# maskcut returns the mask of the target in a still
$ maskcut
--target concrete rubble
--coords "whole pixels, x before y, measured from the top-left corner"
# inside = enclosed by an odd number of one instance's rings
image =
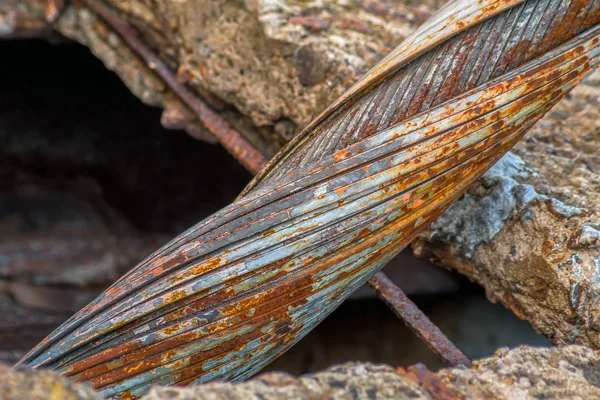
[[[333,366],[324,371],[297,377],[281,372],[266,373],[242,383],[215,383],[182,388],[172,387],[154,387],[142,400],[230,400],[234,399],[265,400],[286,398],[303,399],[428,399],[595,399],[600,398],[600,356],[593,350],[580,346],[570,346],[559,348],[537,348],[524,346],[511,350],[504,348],[497,351],[492,357],[473,362],[470,367],[450,368],[434,372],[419,364],[406,368],[395,368],[390,365],[352,362]],[[14,370],[3,367],[4,371],[0,371],[0,397],[7,399],[94,399],[99,398],[92,390],[81,384],[71,383],[52,372],[41,370]]]
[[[4,365],[0,365],[0,398],[8,400],[18,400],[22,399],[35,400],[100,400],[103,398],[87,385],[72,382],[53,371],[26,369],[14,369]]]
[[[394,368],[388,365],[351,362],[331,367],[324,371],[295,378],[284,373],[266,373],[241,384],[217,383],[180,389],[155,387],[143,400],[176,399],[180,400],[209,399],[213,400],[230,399],[249,399],[264,400],[286,398],[312,399],[316,398],[337,399],[355,398],[366,399],[565,399],[584,399],[600,398],[600,357],[596,352],[581,346],[570,346],[559,348],[539,348],[522,346],[512,350],[500,349],[492,357],[473,362],[470,368],[450,368],[432,372],[420,364],[406,368]]]
[[[147,400],[175,399],[180,400],[208,399],[213,400],[238,399],[267,400],[286,398],[309,399],[417,399],[421,400],[478,399],[581,399],[600,398],[600,358],[596,352],[581,346],[570,346],[561,348],[544,348],[520,347],[512,350],[500,349],[492,357],[474,362],[470,368],[449,368],[434,372],[419,364],[406,368],[394,368],[388,365],[351,362],[331,367],[325,371],[296,378],[282,373],[266,373],[241,384],[217,383],[186,388],[154,388],[142,399]]]
[[[436,263],[458,271],[484,286],[490,301],[501,302],[556,344],[578,343],[597,348],[600,344],[600,164],[600,72],[595,72],[535,126],[525,139],[491,169],[456,203],[412,244],[417,255],[429,258]]]

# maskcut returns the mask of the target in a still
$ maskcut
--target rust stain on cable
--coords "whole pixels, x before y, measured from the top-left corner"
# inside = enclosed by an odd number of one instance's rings
[[[138,265],[93,302],[52,333],[21,361],[26,365],[51,367],[76,380],[88,382],[106,396],[124,397],[144,395],[152,384],[169,385],[245,379],[292,346],[378,271],[515,144],[537,120],[598,65],[600,57],[600,0],[558,0],[494,1],[464,0],[452,1],[430,20],[278,154],[235,202],[183,233]]]
[[[257,174],[266,165],[267,159],[246,138],[206,104],[194,93],[178,81],[175,76],[159,57],[150,50],[143,42],[132,28],[110,9],[99,1],[92,1],[80,0],[94,13],[107,23],[147,65],[152,70],[161,78],[179,99],[191,109],[225,149],[231,153],[241,164],[253,174]]]
[[[44,12],[45,17],[47,22],[54,23],[58,18],[64,10],[66,5],[66,0],[46,0],[46,6]]]

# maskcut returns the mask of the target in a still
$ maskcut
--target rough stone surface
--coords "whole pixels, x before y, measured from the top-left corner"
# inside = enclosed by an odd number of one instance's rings
[[[185,388],[167,388],[155,387],[142,399],[149,400],[176,399],[181,400],[208,399],[212,400],[231,399],[254,399],[259,400],[289,398],[302,399],[346,399],[350,398],[371,399],[564,399],[581,399],[600,398],[600,357],[593,351],[580,345],[560,348],[542,348],[520,347],[514,350],[500,349],[493,357],[474,362],[470,368],[452,368],[433,373],[421,365],[395,369],[391,366],[352,362],[331,367],[325,371],[296,378],[284,373],[267,373],[240,384],[217,383]]]
[[[238,384],[218,383],[186,388],[165,388],[155,387],[143,398],[147,400],[170,399],[186,400],[203,399],[209,400],[242,399],[254,400],[279,399],[309,399],[322,398],[326,399],[359,398],[364,399],[377,397],[382,399],[405,398],[427,399],[426,390],[420,388],[408,379],[402,377],[390,366],[365,363],[349,363],[335,366],[323,372],[296,378],[291,375],[279,372],[266,373],[255,378],[246,383]]]
[[[418,255],[429,257],[437,263],[457,270],[483,285],[490,300],[502,302],[519,316],[527,320],[555,344],[579,343],[599,348],[600,342],[600,71],[579,86],[532,129],[528,136],[498,163],[415,242],[412,247]]]
[[[513,350],[499,349],[493,357],[474,362],[469,369],[448,369],[436,373],[443,383],[463,394],[465,399],[593,399],[600,398],[600,358],[596,352],[581,346],[569,346],[561,348],[542,348],[520,347]]]
[[[51,371],[45,370],[21,369],[14,369],[4,365],[0,365],[0,398],[4,400],[98,400],[103,398],[91,388],[84,384],[72,382]]]

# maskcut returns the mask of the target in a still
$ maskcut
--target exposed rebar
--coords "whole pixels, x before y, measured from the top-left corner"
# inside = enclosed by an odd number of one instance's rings
[[[378,272],[374,277],[369,280],[369,284],[376,292],[381,300],[389,306],[399,318],[403,320],[410,329],[437,355],[448,365],[453,366],[470,365],[470,361],[447,337],[418,307],[415,303],[410,300],[403,291],[392,282],[385,274]]]
[[[256,174],[267,164],[267,158],[251,144],[242,134],[232,127],[230,123],[213,110],[192,91],[178,81],[175,75],[169,68],[138,36],[128,23],[124,21],[109,8],[99,1],[79,0],[113,29],[132,50],[137,55],[144,61],[146,65],[162,79],[170,89],[199,119],[214,136],[220,144],[250,172]]]

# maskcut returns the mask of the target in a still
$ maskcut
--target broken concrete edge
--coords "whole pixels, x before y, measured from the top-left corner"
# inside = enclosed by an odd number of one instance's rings
[[[474,398],[483,399],[586,398],[600,397],[600,355],[591,349],[581,346],[572,345],[563,347],[539,348],[523,346],[511,350],[504,348],[499,350],[491,357],[474,362],[471,367],[446,368],[434,373],[421,364],[406,368],[395,368],[389,365],[357,362],[350,362],[330,367],[326,370],[297,377],[281,372],[269,372],[240,383],[214,383],[185,387],[153,387],[143,400],[181,399],[240,399],[261,400],[286,398],[309,399],[319,398],[338,399],[346,398],[383,399],[409,398],[414,399],[461,399]],[[12,369],[6,366],[0,366],[0,398],[71,399],[100,399],[99,395],[85,385],[72,382],[54,372],[40,369]]]
[[[88,385],[71,381],[64,377],[53,371],[41,369],[18,368],[18,369],[5,365],[0,364],[0,398],[8,400],[26,399],[39,400],[99,400],[103,398]]]
[[[144,42],[158,53],[163,61],[170,66],[181,82],[185,83],[218,112],[269,158],[302,127],[353,84],[357,79],[427,18],[438,7],[437,0],[428,5],[415,6],[404,0],[386,2],[366,1],[349,4],[340,0],[324,6],[321,2],[273,1],[219,2],[198,0],[191,2],[156,1],[152,6],[140,1],[125,2],[105,1],[108,5],[139,32]],[[198,139],[214,142],[213,138],[192,114],[153,72],[151,66],[145,65],[105,23],[79,2],[68,2],[52,26],[61,34],[86,46],[111,70],[117,74],[134,94],[147,104],[163,108],[162,125],[172,129],[184,129]],[[19,4],[19,12],[32,20],[43,21],[47,12],[45,0],[27,0]]]
[[[557,398],[593,398],[600,395],[600,356],[591,349],[580,346],[571,346],[560,348],[538,348],[522,346],[512,350],[500,349],[491,357],[474,362],[471,367],[447,368],[434,373],[421,364],[406,368],[394,368],[388,365],[354,362],[333,366],[322,372],[304,375],[298,378],[279,372],[262,374],[246,382],[236,384],[228,383],[215,383],[185,388],[167,388],[155,387],[145,396],[145,400],[182,399],[238,399],[265,400],[287,398],[312,399],[316,398],[339,399],[353,398],[368,399],[400,399],[404,398],[419,399],[512,399]]]
[[[544,334],[555,344],[578,343],[596,348],[600,347],[600,211],[600,156],[600,72],[596,72],[534,127],[527,137],[489,171],[458,201],[412,244],[413,250],[418,256],[425,257],[438,264],[457,271],[484,286],[489,299],[504,304],[518,316],[530,322],[537,331]]]

